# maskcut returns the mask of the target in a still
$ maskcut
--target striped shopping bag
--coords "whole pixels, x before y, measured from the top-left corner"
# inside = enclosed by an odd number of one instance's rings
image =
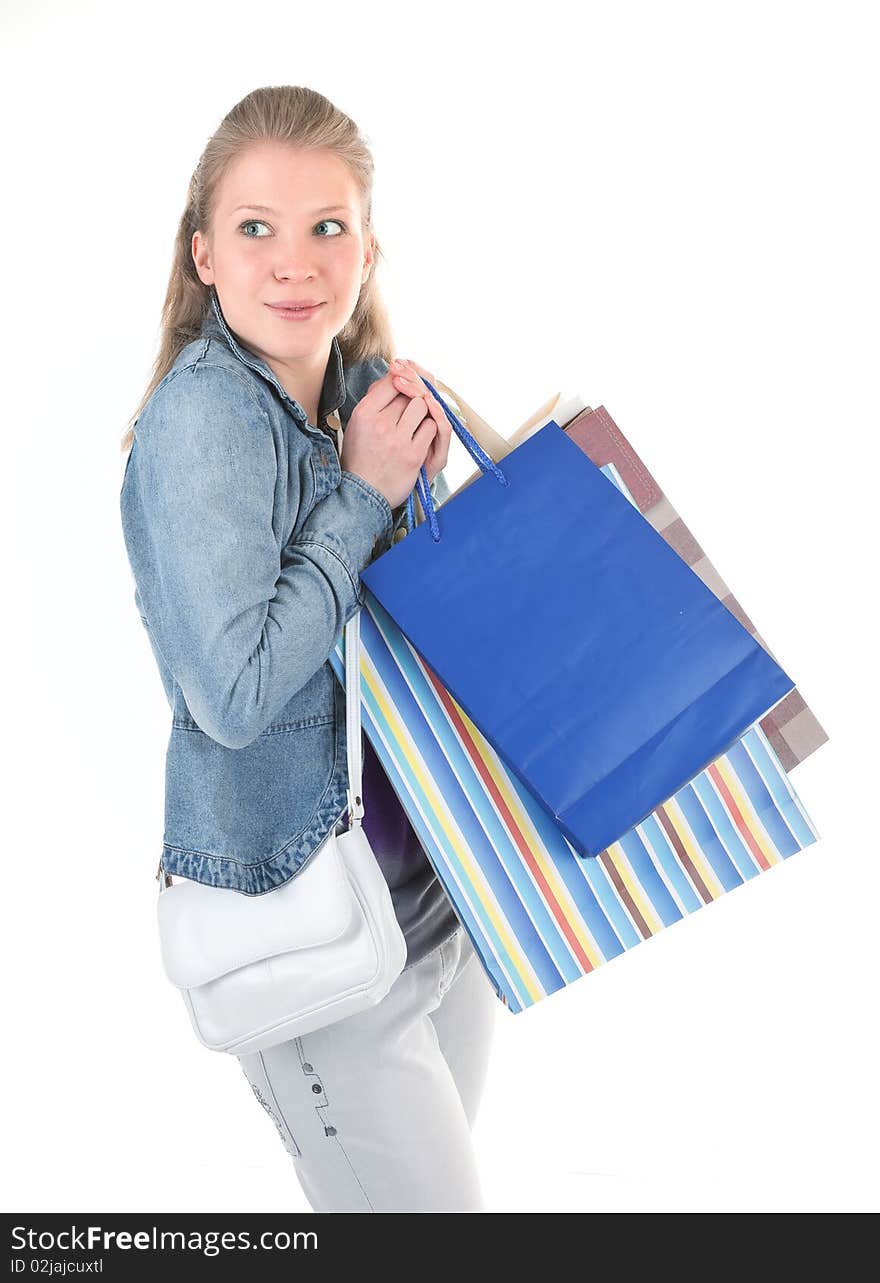
[[[552,816],[505,764],[367,588],[361,616],[362,724],[500,1000],[513,1012],[521,1011],[817,840],[817,833],[759,724],[628,833],[591,859],[578,854],[554,823]],[[344,684],[344,651],[341,637],[328,658]],[[633,501],[615,468],[610,463],[601,470]]]

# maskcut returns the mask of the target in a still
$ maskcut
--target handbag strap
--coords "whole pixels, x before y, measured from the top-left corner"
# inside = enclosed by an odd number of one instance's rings
[[[345,668],[346,724],[348,778],[349,827],[361,823],[364,812],[362,793],[361,704],[360,645],[360,616],[362,607],[359,606],[345,626]]]
[[[360,646],[360,606],[345,626],[345,673],[347,758],[349,786],[347,791],[348,803],[349,827],[356,823],[360,825],[364,812],[362,793]],[[333,411],[325,420],[334,434],[337,456],[341,458],[343,432],[338,411]]]

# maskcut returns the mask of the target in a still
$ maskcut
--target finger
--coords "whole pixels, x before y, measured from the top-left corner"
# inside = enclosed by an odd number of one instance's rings
[[[426,370],[415,361],[409,361],[407,366],[411,366],[418,372],[418,376],[414,376],[406,371],[395,372],[395,381],[411,395],[413,387],[421,390],[421,395],[424,396],[439,426],[449,422],[443,407],[434,395],[423,382],[423,378],[434,384],[434,375]]]
[[[431,444],[425,463],[430,481],[447,465],[452,432],[451,426],[445,416],[443,415]]]
[[[394,382],[401,392],[412,398],[419,398],[425,402],[428,413],[436,425],[438,432],[444,432],[447,425],[445,413],[436,398],[428,390],[420,378],[416,381],[408,377],[395,376]]]
[[[408,431],[410,436],[414,438],[418,430],[427,423],[432,431],[432,436],[435,429],[428,407],[421,396],[415,396],[409,402],[399,420],[399,426]]]
[[[423,380],[427,379],[433,384],[435,376],[414,361],[408,360],[398,365],[391,365],[390,370],[398,381],[402,380],[408,383],[413,383],[424,391],[424,395],[429,395],[427,387]]]
[[[434,396],[428,392],[426,397],[429,411],[437,426],[437,435],[434,441],[435,459],[436,470],[439,471],[446,466],[452,434],[452,427],[442,407]]]
[[[421,376],[425,375],[433,384],[434,377],[415,361],[408,360],[400,374],[393,370],[395,384],[407,395],[424,399],[428,409],[428,413],[436,427],[436,435],[432,441],[426,467],[429,461],[433,473],[429,471],[430,479],[447,465],[452,433],[452,428],[446,413],[435,396],[426,387]],[[413,370],[417,371],[418,375],[413,374]]]
[[[436,476],[438,472],[442,472],[449,461],[449,438],[438,431],[436,436],[431,442],[431,452],[430,457],[432,477]]]
[[[407,362],[408,366],[417,372],[420,377],[425,378],[433,384],[436,380],[434,374],[425,369],[425,368],[413,360],[409,359]]]
[[[435,455],[435,449],[437,442],[437,438],[435,437],[426,455],[422,465],[425,469],[429,486],[440,470]]]
[[[405,373],[409,370],[414,371],[433,382],[434,380],[434,375],[412,359],[395,357],[390,364],[389,368]]]
[[[385,374],[371,383],[362,399],[369,399],[371,409],[378,413],[392,403],[405,389],[398,385],[398,380],[393,370],[389,369]],[[420,394],[415,384],[416,391],[405,391],[408,396]]]
[[[425,399],[432,417],[436,423],[439,431],[446,434],[447,446],[451,433],[451,427],[444,410],[435,396],[427,388],[420,376],[414,377],[408,374],[395,374],[394,379],[397,386],[409,396],[421,396]],[[414,361],[409,364],[415,365]]]

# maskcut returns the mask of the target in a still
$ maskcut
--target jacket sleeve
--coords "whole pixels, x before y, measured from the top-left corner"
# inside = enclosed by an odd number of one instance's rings
[[[126,544],[144,610],[161,652],[201,730],[229,749],[249,745],[325,662],[345,624],[364,601],[358,575],[392,531],[392,511],[384,495],[357,475],[343,470],[338,487],[316,503],[302,529],[283,546],[272,525],[277,474],[276,446],[268,416],[245,381],[224,366],[199,364],[184,369],[157,390],[138,421],[120,498]],[[312,496],[293,494],[290,499],[294,512]],[[297,486],[301,473],[292,467],[288,484]]]

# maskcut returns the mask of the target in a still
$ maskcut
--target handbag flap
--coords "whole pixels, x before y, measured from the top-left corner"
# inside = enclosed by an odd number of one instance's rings
[[[330,834],[301,870],[276,889],[255,896],[190,880],[176,883],[159,894],[157,904],[162,962],[169,980],[180,988],[193,988],[263,958],[293,950],[310,948],[337,940],[349,927],[356,906],[334,832]]]

